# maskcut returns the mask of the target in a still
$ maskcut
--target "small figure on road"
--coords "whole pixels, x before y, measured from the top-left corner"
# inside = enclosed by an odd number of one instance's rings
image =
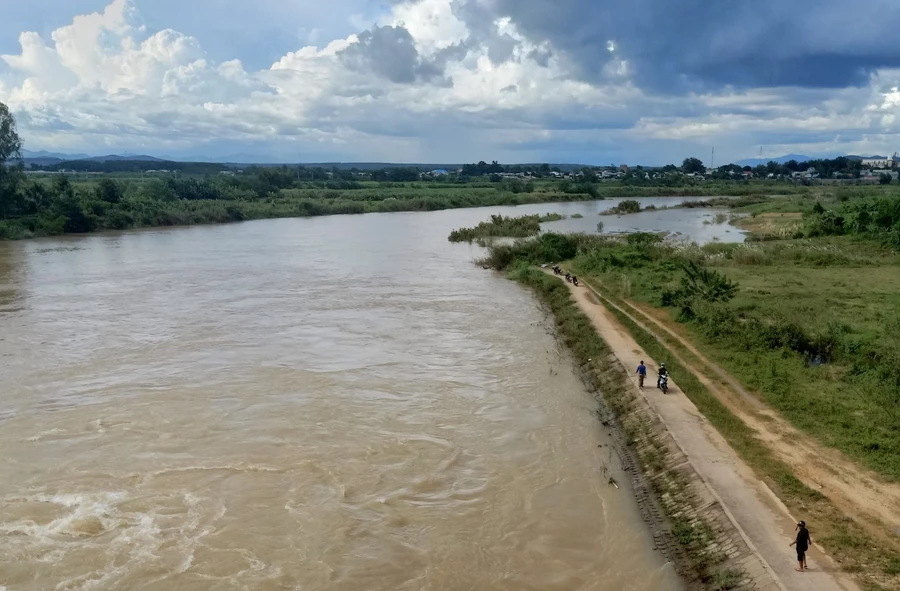
[[[797,557],[799,566],[795,569],[799,572],[804,572],[807,570],[806,553],[812,541],[808,530],[805,521],[800,521],[797,525],[797,535],[795,541],[790,544],[790,546],[796,546]]]
[[[636,372],[638,376],[639,384],[639,388],[643,388],[644,381],[646,377],[647,371],[646,367],[643,360],[641,360]]]
[[[658,377],[657,388],[661,388],[662,380],[668,377],[668,372],[666,368],[665,363],[662,363],[658,371]]]

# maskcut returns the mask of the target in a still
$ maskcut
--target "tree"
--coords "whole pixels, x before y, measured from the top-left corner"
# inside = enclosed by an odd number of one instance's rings
[[[22,206],[18,188],[24,177],[20,167],[13,168],[4,166],[9,159],[20,157],[21,141],[17,133],[15,120],[5,104],[0,103],[0,218],[18,213]]]
[[[19,158],[22,143],[17,131],[15,120],[8,107],[4,103],[0,102],[0,165],[12,158]]]
[[[602,221],[600,222],[598,222],[596,227],[598,234],[602,234],[604,229],[604,225]]]
[[[96,196],[101,200],[110,203],[119,203],[122,197],[122,193],[118,184],[112,180],[104,178],[100,180],[96,189]]]
[[[734,297],[738,289],[738,285],[719,272],[702,267],[693,261],[688,261],[684,266],[685,274],[681,282],[681,293],[687,298],[696,297],[708,302],[727,302]]]
[[[704,173],[706,169],[702,161],[696,158],[692,157],[691,158],[687,158],[683,161],[682,168],[683,172],[688,173]]]
[[[882,185],[887,185],[891,183],[892,181],[892,176],[889,174],[885,173],[881,173],[879,177],[879,183]]]

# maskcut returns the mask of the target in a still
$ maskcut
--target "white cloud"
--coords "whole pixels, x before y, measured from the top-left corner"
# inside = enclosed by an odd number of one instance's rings
[[[205,53],[200,40],[171,29],[146,31],[131,0],[113,0],[103,12],[78,16],[52,34],[49,42],[33,31],[21,33],[19,54],[0,56],[0,99],[16,111],[28,147],[98,151],[117,149],[189,152],[229,143],[232,153],[263,144],[271,152],[339,155],[346,159],[413,160],[431,159],[474,160],[483,158],[554,159],[556,155],[584,151],[584,161],[605,161],[609,151],[654,162],[672,159],[704,143],[730,143],[736,159],[752,144],[790,145],[783,136],[813,139],[802,145],[832,149],[836,136],[885,148],[894,139],[900,108],[900,72],[877,72],[868,88],[839,91],[764,89],[669,97],[646,94],[632,82],[628,64],[614,39],[606,43],[604,81],[589,83],[569,73],[569,66],[548,41],[528,39],[509,18],[486,23],[477,31],[470,31],[453,0],[418,0],[397,4],[376,22],[381,26],[404,28],[412,38],[412,48],[402,55],[389,51],[371,59],[409,58],[414,51],[417,71],[438,72],[438,76],[416,77],[413,83],[395,83],[377,74],[391,69],[367,68],[345,59],[348,48],[361,49],[365,33],[290,51],[266,69],[248,71],[239,58],[217,63]],[[667,144],[654,147],[653,139]]]

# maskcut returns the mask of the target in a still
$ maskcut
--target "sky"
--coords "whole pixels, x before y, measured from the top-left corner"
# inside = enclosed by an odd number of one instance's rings
[[[813,156],[888,154],[900,149],[900,2],[889,0],[813,0],[734,2],[715,0],[333,0],[37,0],[3,1],[0,23],[0,100],[13,110],[26,149],[89,154],[138,153],[171,158],[249,159],[289,162],[349,161],[458,163],[479,161],[662,165],[693,156],[720,164],[746,158],[797,153]]]

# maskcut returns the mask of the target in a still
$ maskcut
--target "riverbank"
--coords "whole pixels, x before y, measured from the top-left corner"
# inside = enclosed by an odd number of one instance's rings
[[[634,186],[611,183],[565,185],[561,182],[541,181],[519,190],[500,183],[448,183],[426,182],[394,183],[294,183],[288,188],[274,188],[264,185],[253,190],[228,185],[236,181],[227,179],[145,180],[105,178],[101,180],[68,181],[65,176],[49,180],[36,180],[14,200],[16,207],[0,207],[0,239],[22,239],[71,233],[80,234],[107,230],[225,223],[262,219],[411,211],[432,211],[462,208],[596,200],[630,197],[682,197],[766,195],[771,194],[806,194],[808,187],[768,183],[721,183],[680,187]]]
[[[633,234],[624,238],[544,234],[539,239],[491,248],[485,263],[500,269],[571,259],[567,266],[611,304],[609,311],[639,346],[626,346],[668,364],[685,395],[741,459],[790,514],[816,522],[814,536],[836,561],[836,570],[854,574],[867,589],[900,589],[900,550],[895,534],[900,496],[894,473],[893,380],[883,373],[896,369],[891,320],[900,313],[898,256],[884,241],[892,238],[873,225],[861,227],[860,235],[760,242],[745,245],[712,243],[705,246],[662,243],[654,234]],[[803,200],[811,213],[802,215],[803,232],[821,231],[823,220],[829,219],[829,202]],[[792,199],[757,205],[785,210]],[[834,200],[846,210],[858,209],[862,204]],[[886,211],[884,201],[871,201],[875,213]]]
[[[626,466],[631,455],[636,456],[638,466],[631,471],[637,498],[641,505],[644,518],[653,531],[657,546],[673,563],[691,589],[777,589],[778,585],[764,563],[729,517],[729,513],[693,467],[685,451],[660,419],[654,408],[629,379],[629,373],[621,363],[620,354],[601,331],[602,325],[582,301],[571,294],[560,280],[531,268],[522,268],[512,274],[514,278],[530,287],[555,317],[559,336],[578,360],[586,380],[602,405],[598,415],[601,421],[617,430]]]
[[[846,576],[836,572],[836,563],[818,547],[809,552],[810,572],[798,574],[786,542],[793,538],[794,525],[799,518],[791,514],[764,483],[754,476],[753,472],[729,446],[727,442],[679,387],[679,376],[689,376],[678,369],[671,369],[670,393],[664,396],[651,386],[639,391],[662,429],[670,435],[687,463],[699,478],[691,490],[694,500],[712,497],[713,501],[699,500],[700,506],[720,505],[727,518],[726,522],[718,521],[724,531],[733,530],[745,544],[744,555],[738,561],[744,572],[755,576],[754,583],[758,589],[765,589],[767,585],[781,588],[816,591],[857,589],[856,585]],[[628,313],[587,284],[581,288],[569,287],[579,307],[614,353],[623,370],[628,372],[642,360],[652,368],[658,367],[661,359],[641,347],[622,320],[633,320]]]

